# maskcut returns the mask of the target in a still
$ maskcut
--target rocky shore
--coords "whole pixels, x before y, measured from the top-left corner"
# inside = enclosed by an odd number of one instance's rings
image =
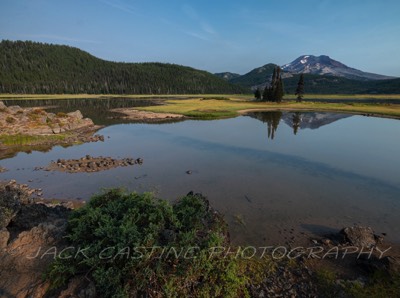
[[[113,168],[131,166],[136,164],[141,165],[144,159],[140,158],[135,159],[131,158],[116,159],[109,157],[105,157],[101,156],[97,157],[93,157],[89,155],[87,155],[79,159],[71,159],[67,160],[63,159],[59,159],[56,161],[51,163],[45,170],[52,171],[58,171],[71,173],[88,172],[97,172],[111,169]]]
[[[95,285],[86,278],[73,278],[65,289],[49,290],[49,283],[41,278],[54,259],[68,244],[65,240],[67,221],[73,207],[71,203],[51,203],[40,202],[33,198],[36,191],[14,181],[0,182],[0,297],[97,297]],[[349,287],[362,291],[367,290],[371,281],[369,277],[380,271],[389,278],[389,282],[398,278],[400,271],[399,246],[392,246],[388,243],[384,243],[383,235],[375,235],[372,229],[368,227],[353,226],[345,228],[340,232],[310,240],[310,248],[315,249],[313,254],[305,254],[297,258],[276,258],[272,269],[267,272],[258,272],[257,283],[250,277],[248,288],[252,297],[325,297],[332,294],[337,297],[352,297],[348,292]],[[361,256],[357,253],[343,256],[348,247],[363,249]],[[320,273],[329,271],[335,274],[328,278]],[[248,267],[252,264],[248,259]]]
[[[30,189],[25,185],[18,184],[14,181],[0,183],[0,295],[2,297],[43,297],[50,285],[42,280],[42,275],[53,260],[52,255],[47,255],[42,258],[34,258],[36,252],[40,249],[45,251],[54,247],[60,248],[64,247],[63,241],[68,215],[71,209],[61,204],[54,205],[35,202],[31,196],[35,190]]]
[[[88,128],[94,128],[95,126],[92,120],[88,118],[83,118],[83,116],[79,110],[68,113],[49,113],[40,108],[22,108],[18,106],[11,106],[7,107],[4,103],[0,101],[0,126],[2,134],[17,135],[15,134],[30,135],[46,135],[59,134],[64,132],[81,130]]]
[[[83,117],[82,113],[78,110],[70,113],[49,113],[40,108],[22,108],[18,106],[6,106],[0,100],[0,158],[8,157],[17,151],[27,151],[38,148],[38,150],[45,151],[56,145],[61,145],[66,146],[78,143],[104,141],[104,137],[99,135],[93,135],[101,126],[95,125],[91,119]]]
[[[130,108],[116,108],[118,109],[113,109],[110,111],[122,114],[121,119],[133,120],[134,121],[157,122],[175,120],[179,120],[187,118],[183,115],[176,114],[170,113],[158,113],[147,111],[142,111]]]

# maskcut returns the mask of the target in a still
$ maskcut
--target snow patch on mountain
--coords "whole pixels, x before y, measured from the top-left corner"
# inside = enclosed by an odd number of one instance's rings
[[[290,63],[283,65],[282,68],[284,71],[292,73],[303,73],[323,75],[329,75],[343,77],[351,79],[362,80],[373,80],[392,79],[393,77],[370,73],[364,72],[347,66],[340,62],[330,58],[329,56],[323,55],[319,56],[307,55],[303,55],[298,58]]]

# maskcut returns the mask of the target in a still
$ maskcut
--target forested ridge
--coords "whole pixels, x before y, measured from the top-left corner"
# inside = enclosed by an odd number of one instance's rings
[[[383,80],[376,80],[362,81],[336,76],[328,75],[308,74],[304,74],[304,85],[305,93],[312,94],[400,94],[400,78]],[[274,69],[277,65],[271,63],[258,68],[257,68],[243,75],[225,79],[231,83],[255,90],[257,88],[263,89],[265,86],[271,79]],[[282,77],[285,94],[294,94],[299,80],[300,74],[291,74],[283,71]]]
[[[12,41],[2,40],[0,44],[0,93],[33,93],[48,94],[57,93],[76,94],[80,93],[99,94],[200,94],[209,93],[216,94],[249,92],[245,87],[232,84],[207,72],[180,65],[160,63],[127,63],[106,61],[95,57],[79,49],[68,46],[47,44],[28,41]]]

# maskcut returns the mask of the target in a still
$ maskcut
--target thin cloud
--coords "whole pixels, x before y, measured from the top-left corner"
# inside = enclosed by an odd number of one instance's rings
[[[209,24],[205,22],[201,22],[201,27],[203,31],[209,34],[213,35],[217,35],[217,33],[215,29]]]
[[[185,4],[184,6],[183,4],[182,10],[188,17],[194,20],[200,20],[200,18],[196,10],[191,6],[187,4]]]
[[[218,32],[207,22],[203,19],[201,17],[199,14],[192,6],[186,4],[182,6],[182,10],[185,15],[197,23],[199,28],[197,32],[189,31],[183,31],[187,34],[196,38],[206,41],[210,41],[214,38],[218,36]]]
[[[195,32],[189,31],[181,31],[184,33],[188,35],[204,41],[208,41],[209,42],[210,40],[211,39],[201,34]]]
[[[119,1],[111,1],[105,0],[101,0],[99,1],[109,6],[125,12],[131,14],[137,15],[137,12],[130,6],[124,4]]]

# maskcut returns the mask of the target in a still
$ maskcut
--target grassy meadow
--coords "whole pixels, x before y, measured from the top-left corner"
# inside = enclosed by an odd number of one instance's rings
[[[380,100],[398,100],[400,104],[400,94],[388,95],[372,95],[368,94],[350,95],[307,95],[303,98],[308,101],[297,103],[294,95],[286,95],[282,103],[260,102],[254,101],[253,95],[236,95],[222,94],[193,95],[189,94],[185,95],[127,95],[69,94],[37,94],[33,95],[21,94],[0,94],[0,100],[29,100],[52,99],[107,98],[119,98],[159,100],[164,100],[164,105],[144,107],[137,107],[136,109],[153,112],[182,114],[188,117],[206,119],[210,119],[232,117],[239,115],[241,111],[248,110],[257,110],[320,111],[326,111],[359,114],[400,118],[400,105],[392,104],[379,103]],[[359,100],[366,100],[374,100],[376,103],[360,103]],[[330,102],[340,100],[343,102]],[[313,102],[313,100],[318,100],[318,102]]]

